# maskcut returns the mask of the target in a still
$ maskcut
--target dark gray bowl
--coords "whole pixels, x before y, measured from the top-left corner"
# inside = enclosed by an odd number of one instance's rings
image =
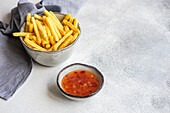
[[[56,81],[59,88],[62,94],[68,98],[74,100],[85,100],[92,97],[98,93],[99,93],[99,92],[102,88],[104,84],[104,78],[101,72],[96,68],[92,66],[84,64],[79,63],[76,63],[72,64],[62,69],[59,73],[57,77],[57,81]],[[91,72],[95,74],[96,74],[97,78],[98,76],[99,82],[99,87],[97,91],[88,95],[84,96],[78,96],[69,94],[63,90],[62,85],[61,87],[61,82],[64,76],[70,72],[72,71],[76,71],[74,70],[86,70]]]

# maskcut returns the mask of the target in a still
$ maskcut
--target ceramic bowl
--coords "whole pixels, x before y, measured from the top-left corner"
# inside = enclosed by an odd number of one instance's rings
[[[43,51],[35,50],[27,46],[27,44],[23,41],[23,37],[20,37],[20,40],[22,44],[27,52],[34,60],[40,64],[47,66],[55,66],[60,64],[67,60],[71,55],[74,49],[74,46],[78,39],[79,39],[80,35],[81,34],[79,34],[76,40],[70,45],[60,50],[48,52]],[[62,21],[65,16],[65,14],[57,13],[55,13],[55,14],[61,22],[61,19]],[[23,24],[20,31],[23,32],[24,32],[25,24]],[[81,33],[81,30],[79,24],[78,25],[78,26],[80,30]]]
[[[57,85],[63,95],[70,99],[75,100],[85,100],[92,97],[98,93],[99,93],[99,92],[102,88],[104,84],[104,78],[101,72],[96,68],[92,66],[84,64],[79,63],[76,63],[72,64],[62,69],[59,73],[57,77]],[[99,82],[99,87],[96,92],[90,94],[85,96],[78,96],[69,94],[63,90],[62,85],[61,87],[61,82],[64,76],[70,72],[74,71],[77,70],[86,70],[91,72],[95,74],[96,74],[97,78],[98,76]]]

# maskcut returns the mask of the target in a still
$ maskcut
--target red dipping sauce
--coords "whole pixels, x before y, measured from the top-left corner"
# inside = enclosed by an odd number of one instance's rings
[[[80,96],[85,96],[90,94],[96,91],[99,87],[99,80],[97,76],[93,73],[86,70],[75,70],[77,71],[73,71],[65,75],[62,80],[61,84],[64,91],[70,94]]]

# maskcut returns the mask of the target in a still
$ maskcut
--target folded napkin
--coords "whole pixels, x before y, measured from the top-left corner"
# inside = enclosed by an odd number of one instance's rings
[[[21,44],[18,38],[14,38],[11,34],[20,30],[21,27],[25,20],[27,13],[31,13],[32,15],[35,13],[42,13],[44,9],[50,10],[54,12],[58,12],[65,13],[69,12],[74,16],[77,12],[78,10],[85,1],[86,0],[43,0],[40,2],[36,4],[31,3],[26,0],[20,0],[18,3],[17,7],[11,10],[11,20],[9,25],[6,24],[2,22],[0,22],[0,97],[3,99],[8,100],[24,82],[25,82],[29,75],[32,69],[32,65],[33,65],[31,58],[30,58]]]

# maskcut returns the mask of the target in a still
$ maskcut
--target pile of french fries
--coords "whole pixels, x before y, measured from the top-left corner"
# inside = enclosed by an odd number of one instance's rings
[[[74,19],[69,12],[61,22],[59,20],[52,11],[50,11],[44,10],[44,16],[40,16],[36,14],[34,14],[34,18],[33,16],[32,18],[30,13],[27,14],[25,29],[25,32],[17,32],[13,33],[13,36],[17,37],[19,36],[24,37],[24,41],[30,48],[42,51],[54,51],[62,49],[74,42],[80,33],[80,31],[78,27],[78,22],[77,18]]]

